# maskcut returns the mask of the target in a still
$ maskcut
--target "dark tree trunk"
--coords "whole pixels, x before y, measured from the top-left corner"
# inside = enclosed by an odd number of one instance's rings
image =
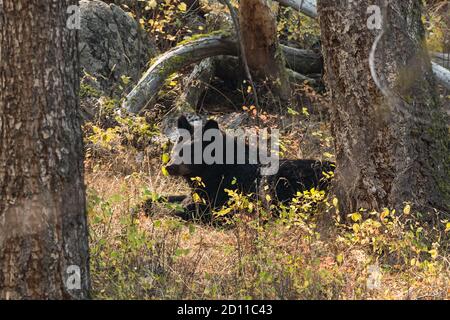
[[[76,0],[2,0],[0,4],[0,299],[81,299],[89,297],[89,270],[88,239],[85,202],[85,190],[83,174],[83,155],[82,134],[78,115],[79,63],[77,44],[77,32],[66,27],[68,6],[77,4]],[[81,272],[80,282],[77,276],[78,267]]]
[[[244,43],[247,61],[250,69],[257,79],[262,80],[268,80],[275,93],[283,99],[288,99],[290,94],[289,78],[285,66],[283,54],[281,50],[277,35],[277,31],[276,18],[270,7],[268,0],[240,0],[239,17],[243,43]]]
[[[343,210],[348,213],[363,209],[401,208],[405,202],[411,202],[419,210],[440,209],[449,212],[449,135],[436,88],[436,83],[431,69],[430,60],[425,47],[424,31],[421,20],[421,0],[391,1],[388,7],[383,7],[384,1],[363,0],[352,3],[348,1],[321,0],[318,4],[325,62],[326,80],[331,96],[332,130],[335,140],[337,167],[335,186]],[[367,8],[373,4],[378,4],[385,16],[382,30],[369,30]],[[375,39],[383,31],[383,35],[375,51],[374,67],[380,83],[377,87],[371,75],[369,59]]]

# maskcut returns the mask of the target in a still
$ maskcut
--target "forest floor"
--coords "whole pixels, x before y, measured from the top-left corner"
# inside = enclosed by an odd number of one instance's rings
[[[302,194],[290,208],[285,209],[285,214],[266,223],[261,221],[244,196],[239,200],[247,205],[233,207],[234,214],[227,225],[219,226],[183,221],[173,216],[173,209],[166,204],[157,205],[147,210],[143,204],[149,199],[169,194],[189,194],[189,190],[182,180],[165,176],[162,172],[162,155],[165,151],[153,140],[140,141],[139,136],[152,137],[154,128],[143,122],[130,128],[126,119],[113,128],[104,129],[91,123],[85,124],[86,146],[86,173],[91,250],[91,264],[94,298],[101,299],[448,299],[450,295],[450,275],[449,230],[444,230],[447,222],[442,220],[443,227],[430,228],[415,222],[415,214],[406,206],[402,213],[393,211],[349,213],[345,224],[340,220],[333,195],[313,191]],[[323,97],[307,95],[309,100],[294,104],[302,107],[288,111],[284,117],[271,113],[254,114],[252,108],[244,108],[250,119],[260,117],[259,121],[283,129],[282,150],[284,157],[295,158],[333,159],[332,141]]]

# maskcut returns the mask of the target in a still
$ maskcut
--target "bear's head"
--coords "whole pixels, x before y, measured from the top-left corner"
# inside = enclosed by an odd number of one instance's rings
[[[222,133],[217,122],[213,120],[208,120],[203,126],[199,127],[191,125],[185,116],[181,116],[178,120],[177,127],[178,125],[179,138],[172,151],[170,161],[166,167],[167,172],[172,176],[180,176],[188,178],[198,177],[202,177],[207,169],[213,163],[204,157],[206,149],[215,142],[218,137],[223,137]]]

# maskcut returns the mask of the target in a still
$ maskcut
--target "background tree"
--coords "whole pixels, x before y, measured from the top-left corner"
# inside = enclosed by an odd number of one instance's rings
[[[82,134],[78,117],[79,62],[77,46],[77,32],[66,27],[68,6],[78,3],[74,0],[2,0],[0,4],[0,299],[36,299],[87,298],[89,294],[88,241],[85,202],[85,189],[83,177],[83,155]],[[69,266],[77,266],[81,269],[80,290],[68,290],[67,280],[76,288],[77,284],[76,278],[67,278],[75,275]]]
[[[290,87],[289,80],[285,66],[284,57],[280,47],[277,32],[277,20],[275,15],[270,6],[271,2],[267,0],[241,0],[239,8],[239,22],[241,30],[242,39],[245,50],[246,58],[250,69],[257,79],[264,80],[268,79],[270,85],[278,96],[286,101],[290,97]]]
[[[370,15],[367,10],[373,1],[363,0],[358,2],[321,0],[318,4],[326,73],[326,81],[331,94],[332,118],[332,131],[334,135],[338,168],[335,181],[336,191],[345,212],[353,212],[361,208],[380,209],[384,207],[402,207],[405,201],[411,201],[418,209],[427,210],[432,207],[449,210],[449,142],[448,131],[442,111],[428,54],[425,45],[425,37],[421,17],[421,0],[390,1],[387,7],[383,6],[386,1],[374,1],[383,10],[383,30],[371,29],[367,26]],[[372,53],[372,64],[372,76],[369,58]]]

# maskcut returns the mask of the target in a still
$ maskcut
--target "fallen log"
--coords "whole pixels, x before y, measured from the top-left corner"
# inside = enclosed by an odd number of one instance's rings
[[[430,52],[431,57],[434,62],[445,68],[450,68],[450,53],[434,52]]]
[[[176,107],[179,113],[185,113],[186,111],[194,113],[201,98],[207,89],[215,73],[215,63],[214,58],[206,58],[197,65],[195,67],[189,77],[185,80],[183,92],[181,96],[177,99],[176,103]]]
[[[221,79],[227,82],[232,83],[235,85],[241,80],[240,75],[243,71],[240,71],[241,66],[237,57],[227,56],[216,60],[216,76]],[[317,74],[309,73],[307,74],[313,74],[314,76],[309,77],[299,73],[295,71],[290,67],[287,61],[287,72],[290,82],[297,83],[304,83],[305,81],[309,84],[313,86],[319,82],[315,78],[320,79],[321,75],[317,76]],[[317,63],[314,60],[313,63]]]
[[[170,75],[192,64],[197,63],[206,58],[219,55],[235,55],[237,51],[235,39],[229,36],[218,35],[204,38],[185,44],[176,47],[162,54],[151,66],[142,77],[138,83],[125,99],[123,106],[128,112],[137,113],[154,101],[165,81]]]
[[[436,77],[439,81],[441,85],[442,85],[448,90],[450,90],[450,71],[447,69],[435,63],[433,63],[432,68],[434,73]]]
[[[287,71],[290,81],[294,83],[306,83],[312,86],[314,86],[318,83],[317,82],[315,79],[305,76],[290,69],[287,69]]]
[[[132,91],[128,94],[122,106],[129,112],[134,113],[138,113],[148,105],[154,102],[158,94],[166,79],[172,74],[192,64],[198,63],[204,59],[220,55],[227,55],[236,56],[238,51],[236,39],[228,35],[215,35],[202,38],[186,43],[180,45],[166,52],[155,60]],[[286,52],[286,61],[289,66],[293,66],[294,71],[300,74],[315,73],[321,73],[322,64],[320,55],[312,51],[296,49],[282,46],[283,52]]]
[[[317,18],[318,15],[317,10],[317,4],[316,0],[275,0],[284,6],[290,7],[305,14],[306,15],[312,18]],[[432,61],[432,69],[438,82],[446,88],[450,90],[450,70],[443,67],[436,63],[437,62]]]
[[[321,54],[315,52],[311,50],[299,49],[282,45],[281,47],[285,57],[287,67],[292,70],[303,75],[310,74],[322,73],[323,69],[323,60]]]
[[[277,0],[281,5],[292,8],[303,13],[308,16],[312,18],[317,18],[317,5],[316,0]]]

